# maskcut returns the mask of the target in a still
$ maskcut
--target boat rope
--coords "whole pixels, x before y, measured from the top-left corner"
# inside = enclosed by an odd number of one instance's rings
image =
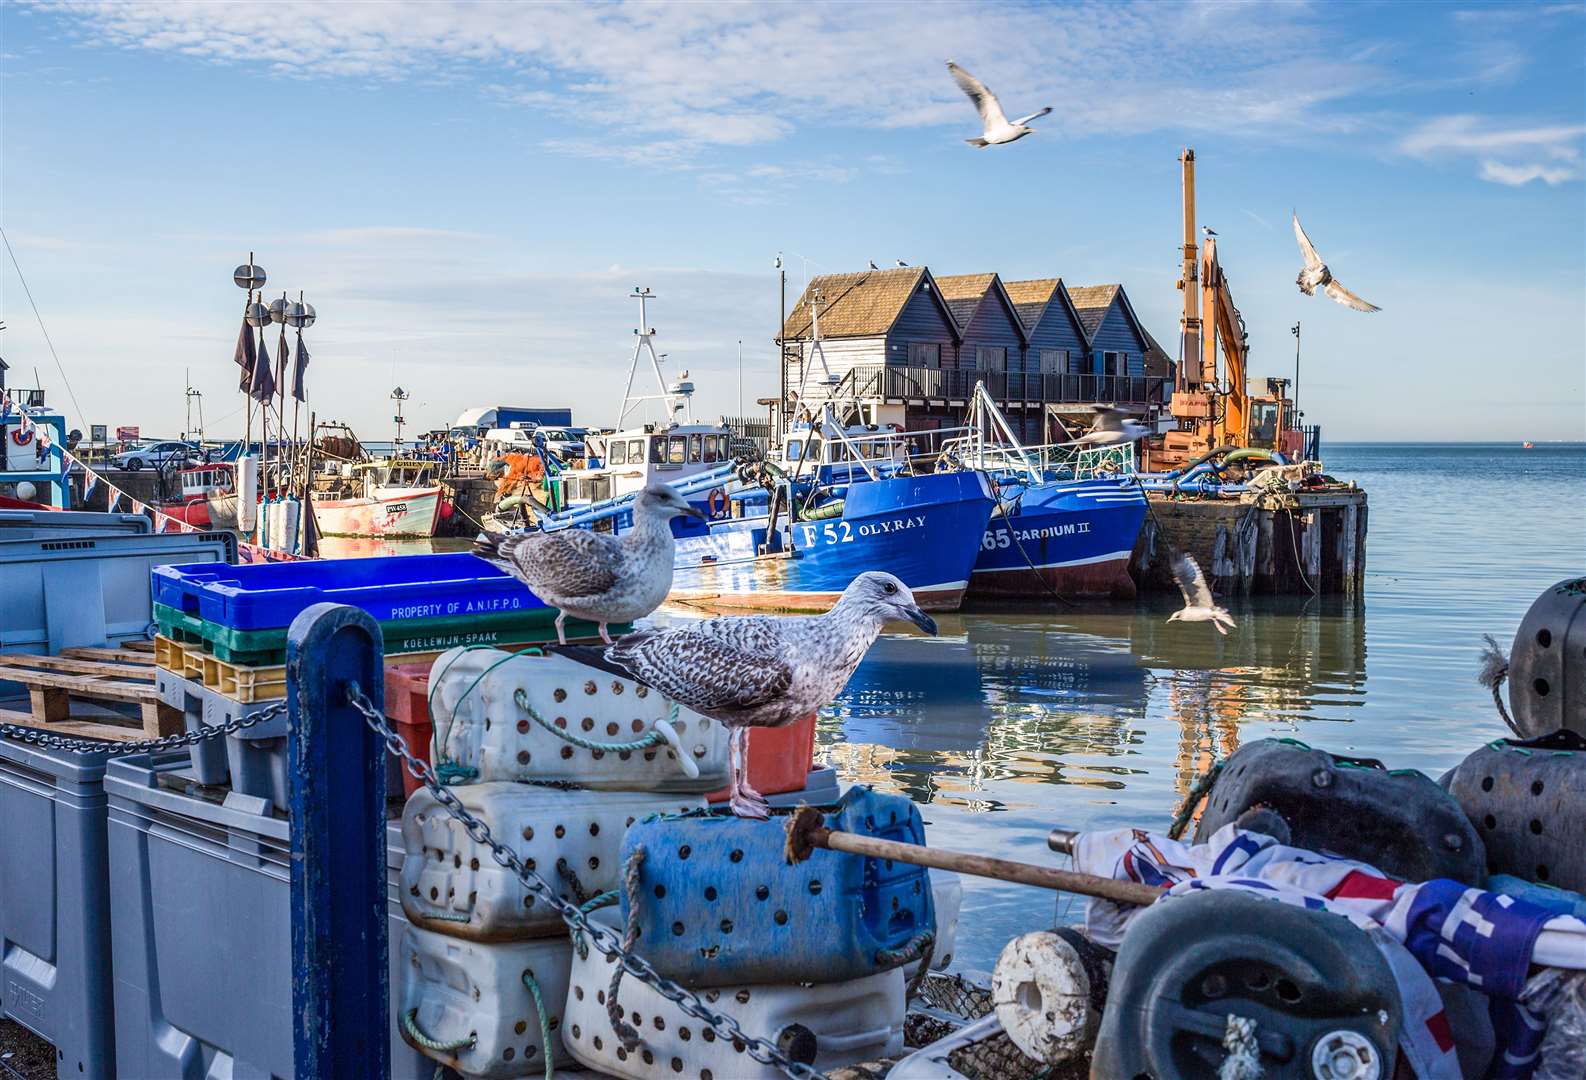
[[[1218,1080],[1257,1080],[1265,1073],[1260,1063],[1259,1044],[1255,1038],[1256,1020],[1229,1013],[1226,1019],[1226,1027],[1222,1045],[1229,1052],[1218,1071]]]
[[[546,720],[528,703],[525,691],[520,688],[514,692],[514,703],[539,725],[554,735],[575,746],[596,752],[636,752],[662,745],[671,745],[681,755],[681,747],[660,726],[661,722],[637,739],[620,742],[604,743],[586,738]],[[679,713],[679,704],[672,702],[667,724],[675,724]]]
[[[582,906],[590,899],[590,894],[585,890],[576,873],[568,863],[565,857],[558,857],[555,868],[558,874],[567,884],[572,892],[574,901]]]
[[[1313,596],[1319,595],[1317,590],[1306,577],[1300,555],[1296,534],[1293,510],[1285,507],[1289,520],[1289,527],[1288,531],[1291,541],[1291,547],[1294,554],[1296,568],[1302,581]]]
[[[1065,605],[1072,608],[1077,606],[1073,600],[1063,596],[1046,579],[1037,568],[1029,556],[1008,514],[1007,505],[999,499],[997,505],[1002,514],[1004,524],[1014,545],[1025,563],[1045,590],[1055,599]],[[1011,502],[1015,509],[1020,509],[1022,496],[1016,496]]]
[[[541,1047],[544,1063],[544,1080],[553,1080],[554,1072],[551,1026],[540,988],[530,969],[525,969],[521,976],[523,983],[530,993],[533,999],[540,1027]]]
[[[442,783],[448,785],[463,780],[475,779],[479,775],[477,769],[454,762],[445,756],[451,730],[456,720],[458,710],[486,675],[509,660],[524,655],[543,655],[543,650],[537,646],[531,646],[511,653],[494,662],[476,677],[449,710],[444,729],[439,731],[435,744],[438,761],[435,770]],[[493,650],[496,646],[479,644],[463,646],[439,674],[431,679],[427,700],[427,707],[432,718],[436,715],[434,707],[434,696],[447,673],[465,653],[483,650]]]
[[[1501,690],[1509,675],[1509,661],[1492,635],[1483,635],[1485,646],[1481,652],[1481,666],[1476,680],[1490,690],[1496,709],[1505,723],[1517,736],[1524,737],[1506,709],[1501,696]]]
[[[579,912],[586,915],[594,911],[619,903],[621,897],[618,890],[612,889],[590,898],[579,906]],[[574,945],[580,959],[587,959],[588,953],[588,947],[582,931],[575,930],[572,935]]]
[[[892,967],[907,964],[927,954],[933,949],[935,934],[931,931],[923,931],[898,948],[878,948],[875,953],[875,963],[884,967]]]
[[[627,915],[621,950],[632,954],[639,935],[639,903],[638,899],[640,868],[646,856],[645,845],[639,844],[633,848],[624,864],[624,888],[626,896]],[[613,1031],[627,1052],[632,1053],[641,1041],[640,1033],[626,1021],[618,1001],[618,991],[625,968],[623,964],[616,964],[607,993],[606,1009]]]
[[[405,1033],[419,1046],[430,1051],[449,1054],[459,1050],[472,1048],[477,1042],[477,1033],[471,1033],[464,1038],[447,1041],[438,1040],[425,1033],[417,1024],[418,1008],[412,1008],[402,1014],[402,1026]]]
[[[1207,797],[1215,783],[1226,761],[1220,760],[1213,763],[1192,785],[1167,832],[1169,838],[1175,840],[1179,839],[1202,801]]]

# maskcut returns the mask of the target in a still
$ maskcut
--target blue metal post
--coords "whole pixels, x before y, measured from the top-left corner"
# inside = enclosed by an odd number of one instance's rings
[[[346,704],[347,686],[353,682],[383,712],[383,641],[379,625],[361,609],[322,602],[303,611],[289,627],[287,648],[291,845],[291,891],[295,1076],[300,1080],[389,1075],[389,1026],[386,855],[386,748],[361,715]]]

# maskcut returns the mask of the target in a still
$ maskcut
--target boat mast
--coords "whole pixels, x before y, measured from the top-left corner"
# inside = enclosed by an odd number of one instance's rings
[[[615,428],[619,431],[623,429],[629,415],[645,401],[658,400],[665,404],[668,422],[673,422],[677,412],[688,409],[688,418],[692,420],[691,405],[692,386],[685,371],[678,382],[669,385],[661,370],[661,358],[654,349],[655,329],[649,325],[647,315],[647,301],[656,297],[648,287],[635,286],[631,298],[638,299],[640,308],[639,326],[634,332],[636,340],[621,406]],[[632,393],[641,358],[647,354],[660,394],[646,395]]]

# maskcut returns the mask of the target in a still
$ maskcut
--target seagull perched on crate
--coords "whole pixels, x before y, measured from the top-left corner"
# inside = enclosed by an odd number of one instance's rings
[[[1119,445],[1137,441],[1152,434],[1151,427],[1132,418],[1122,411],[1112,407],[1098,404],[1092,406],[1094,414],[1093,424],[1089,431],[1074,441],[1077,445],[1090,447]]]
[[[1167,621],[1210,621],[1220,634],[1226,635],[1229,629],[1235,629],[1236,625],[1226,609],[1216,604],[1197,562],[1189,554],[1177,553],[1172,559],[1170,566],[1173,576],[1185,599],[1185,607],[1170,614]]]
[[[564,621],[568,615],[598,623],[603,642],[613,643],[606,629],[609,623],[628,622],[651,614],[666,598],[671,588],[675,545],[669,521],[684,514],[704,520],[706,516],[665,484],[651,483],[636,496],[633,505],[633,527],[619,536],[573,528],[552,532],[528,531],[508,536],[487,533],[475,541],[474,552],[525,583],[539,598],[560,610],[555,622],[560,643],[566,644]]]
[[[1369,312],[1380,311],[1379,307],[1364,300],[1344,287],[1333,277],[1329,268],[1322,260],[1306,234],[1294,212],[1292,218],[1293,229],[1306,264],[1298,276],[1297,283],[1301,292],[1309,296],[1313,295],[1317,286],[1322,286],[1326,294],[1337,302],[1358,311]]]
[[[753,616],[721,617],[663,629],[641,631],[625,635],[605,655],[671,700],[730,727],[731,808],[739,817],[768,817],[767,801],[748,784],[744,755],[747,733],[750,727],[780,727],[810,715],[836,698],[887,621],[907,620],[933,636],[938,631],[935,622],[919,608],[907,586],[891,573],[872,571],[856,576],[829,612],[813,616]]]
[[[1045,107],[1036,112],[1011,121],[1007,119],[996,96],[971,73],[949,60],[947,66],[956,83],[975,105],[982,121],[983,131],[981,137],[964,140],[978,148],[1011,143],[1035,131],[1027,123],[1052,112],[1052,106]]]

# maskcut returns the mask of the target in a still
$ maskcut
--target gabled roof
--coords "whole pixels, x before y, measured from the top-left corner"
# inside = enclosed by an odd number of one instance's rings
[[[1027,331],[1016,305],[995,273],[944,276],[936,279],[939,291],[961,329],[967,329],[979,308],[988,295],[995,295],[1006,310],[1020,336],[1027,338]]]
[[[1082,337],[1088,338],[1088,333],[1068,290],[1060,278],[1004,282],[1004,288],[1017,310],[1024,325],[1027,340],[1032,336],[1044,317],[1055,305],[1063,308],[1079,328]]]
[[[1144,356],[1144,371],[1149,376],[1159,376],[1166,377],[1172,373],[1172,359],[1150,333],[1146,331],[1145,336],[1147,346]]]
[[[1118,284],[1072,287],[1067,290],[1079,316],[1087,338],[1093,338],[1122,286]]]
[[[934,280],[925,267],[909,267],[838,274],[819,275],[811,280],[784,324],[782,338],[789,341],[811,337],[810,299],[818,291],[822,298],[820,305],[820,330],[823,338],[863,337],[886,335],[922,282],[929,283],[937,304],[949,322],[953,322],[951,311],[945,305]]]

